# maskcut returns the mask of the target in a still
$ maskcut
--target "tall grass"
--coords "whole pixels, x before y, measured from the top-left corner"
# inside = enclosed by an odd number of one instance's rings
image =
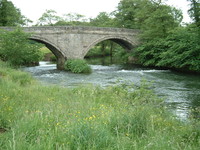
[[[91,150],[107,149],[120,150],[125,149],[136,150],[151,149],[153,150],[168,149],[194,150],[199,148],[200,144],[200,122],[190,120],[190,123],[184,123],[179,120],[164,108],[162,101],[153,92],[148,89],[146,84],[141,84],[141,87],[130,86],[135,89],[131,92],[129,87],[122,85],[118,85],[105,88],[95,87],[90,85],[71,89],[53,86],[49,87],[44,87],[35,82],[28,74],[13,70],[4,64],[0,62],[0,127],[7,131],[0,133],[0,149],[5,150],[22,150],[26,149],[31,150],[62,150],[93,149]],[[21,83],[22,77],[14,77],[15,75],[28,78]]]

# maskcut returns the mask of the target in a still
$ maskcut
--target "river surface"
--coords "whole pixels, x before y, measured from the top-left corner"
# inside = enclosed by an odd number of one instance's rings
[[[79,74],[75,74],[63,71],[56,70],[56,65],[48,62],[40,62],[40,65],[35,67],[29,67],[22,69],[30,73],[43,84],[48,85],[52,84],[67,87],[74,87],[79,85],[90,84],[98,85],[103,87],[116,84],[118,81],[123,82],[134,83],[135,85],[139,85],[141,80],[145,79],[148,81],[152,82],[152,89],[161,97],[165,99],[166,106],[178,116],[182,119],[187,119],[191,115],[190,112],[191,108],[196,108],[200,106],[200,75],[194,75],[174,72],[169,70],[161,70],[139,67],[131,66],[133,67],[125,67],[121,65],[111,65],[107,66],[99,65],[90,65],[93,71],[90,75]]]

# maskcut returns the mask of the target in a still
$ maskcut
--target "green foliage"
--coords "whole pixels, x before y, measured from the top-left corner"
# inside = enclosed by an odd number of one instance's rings
[[[192,150],[199,149],[200,142],[200,122],[192,120],[185,122],[179,121],[176,116],[169,112],[162,106],[163,101],[158,98],[149,88],[146,84],[142,82],[141,86],[127,85],[119,85],[101,88],[100,87],[88,86],[72,88],[66,88],[51,86],[42,86],[31,81],[28,85],[21,85],[15,80],[11,80],[10,74],[12,77],[19,73],[0,62],[1,73],[3,71],[5,75],[0,77],[0,129],[5,129],[5,132],[0,132],[0,147],[5,150],[10,149],[45,149],[49,150],[56,149],[69,149],[73,150],[80,149],[92,149],[96,150],[103,149],[125,149],[130,150],[134,149],[139,150],[147,149],[160,150],[183,149]]]
[[[40,51],[44,54],[53,53],[46,47],[44,46],[40,48]]]
[[[169,36],[170,31],[179,26],[181,21],[182,21],[182,13],[178,10],[169,6],[165,5],[159,5],[151,8],[151,12],[152,12],[149,17],[149,12],[145,12],[147,16],[144,20],[141,25],[142,33],[142,38],[147,40],[151,39],[167,37],[168,34]],[[142,13],[144,13],[143,11]]]
[[[160,59],[160,54],[165,51],[169,48],[169,44],[163,39],[158,39],[150,41],[144,43],[137,48],[133,54],[134,57],[138,57],[139,62],[146,66],[154,66],[159,62],[161,58]]]
[[[91,73],[91,71],[92,71],[90,66],[89,66],[85,60],[79,59],[70,59],[66,61],[65,66],[65,70],[70,71],[74,73]]]
[[[105,12],[100,12],[98,16],[97,17],[88,19],[83,15],[75,13],[72,13],[64,14],[63,17],[59,17],[61,18],[53,25],[60,26],[68,25],[71,26],[88,26],[105,27],[113,27],[117,26],[115,24],[115,20],[112,15]]]
[[[0,59],[0,78],[2,78],[2,77],[6,80],[7,80],[17,83],[15,84],[20,84],[18,85],[23,86],[31,84],[33,81],[33,79],[31,75],[27,73],[19,71],[17,71],[11,68],[10,64],[8,63],[2,62]]]
[[[43,25],[60,26],[78,26],[78,25],[87,26],[89,25],[89,21],[88,23],[87,20],[84,15],[79,14],[75,13],[71,13],[65,14],[62,16],[58,16],[56,11],[54,10],[46,10],[46,12],[39,18],[37,26],[38,25]]]
[[[113,54],[113,59],[118,60],[118,62],[123,63],[124,64],[129,63],[129,59],[128,61],[130,55],[129,52],[128,52],[123,48],[119,46],[115,47]]]
[[[51,10],[46,10],[46,13],[45,11],[39,19],[38,25],[52,25],[50,26],[54,25],[54,23],[58,21],[59,19],[60,21],[60,17],[56,15],[58,13],[54,10],[50,9]]]
[[[8,61],[10,63],[15,66],[24,65],[29,65],[38,63],[41,60],[42,56],[42,55],[39,49],[40,49],[42,45],[35,43],[34,43],[27,39],[30,35],[26,33],[25,33],[19,29],[17,29],[13,31],[8,31],[0,30],[0,59],[4,61]]]
[[[145,43],[138,47],[136,51],[136,55],[139,57],[139,61],[143,64],[147,66],[155,66],[173,68],[193,71],[200,72],[200,44],[199,40],[198,27],[194,27],[192,26],[190,27],[183,28],[178,28],[175,30],[166,38],[154,40],[149,41]]]
[[[112,17],[112,15],[105,12],[100,12],[96,18],[92,19],[90,19],[90,25],[100,27],[116,27],[115,19]]]
[[[50,61],[55,62],[57,61],[57,59],[55,55],[53,55],[50,57]]]
[[[81,22],[79,23],[83,22],[86,22],[87,20],[84,15],[83,15],[76,13],[67,13],[69,14],[64,14],[63,17],[63,21],[68,22]]]
[[[115,13],[115,16],[119,27],[132,28],[142,29],[142,35],[143,39],[151,39],[155,38],[166,37],[169,32],[169,31],[173,29],[179,25],[182,19],[182,13],[178,10],[172,7],[168,6],[161,2],[161,1],[157,2],[150,0],[123,0],[119,2],[118,9]]]
[[[194,21],[197,26],[200,27],[200,0],[188,0],[190,3],[190,9],[188,11],[190,15],[190,16]]]
[[[137,26],[135,21],[136,19],[136,11],[138,8],[138,3],[140,3],[140,1],[138,0],[121,0],[118,5],[117,10],[115,13],[116,20],[119,27],[132,28],[138,28],[138,26]],[[142,0],[141,2],[143,2]]]
[[[122,0],[118,6],[118,10],[115,15],[118,20],[118,23],[125,27],[132,28],[140,28],[142,32],[141,33],[141,37],[143,42],[131,55],[138,59],[140,63],[146,66],[154,66],[172,68],[191,71],[200,72],[200,56],[199,52],[200,50],[199,43],[199,38],[200,32],[198,23],[199,17],[199,0],[191,0],[191,8],[189,11],[191,15],[195,21],[195,25],[189,25],[185,28],[179,27],[182,19],[182,15],[181,11],[173,7],[164,4],[162,0],[157,1],[153,0]]]
[[[102,57],[107,56],[112,54],[110,54],[111,52],[111,45],[114,44],[112,41],[106,40],[104,41],[103,41],[99,43],[89,50],[89,51],[86,56],[87,57]]]
[[[88,26],[91,24],[89,22],[83,21],[84,22],[78,21],[72,21],[70,22],[61,20],[57,22],[53,25],[56,26]]]
[[[178,30],[175,30],[166,40],[170,45],[170,46],[168,50],[160,54],[161,59],[157,66],[168,66],[176,68],[180,68],[189,70],[193,71],[197,71],[200,72],[200,47],[199,36],[197,30],[199,29],[185,28],[187,29],[182,28]]]
[[[0,0],[0,26],[15,26],[24,24],[24,16],[22,16],[20,10],[15,7],[11,1],[5,0]]]
[[[86,58],[103,58],[108,57],[106,58],[110,57],[109,60],[110,58],[109,62],[111,63],[128,63],[128,58],[130,55],[125,49],[118,44],[110,40],[105,40],[107,41],[103,41],[99,43],[90,50],[85,57]],[[106,60],[105,64],[108,64],[109,64]],[[103,64],[104,64],[104,62],[100,63]],[[89,62],[91,62],[90,59]]]

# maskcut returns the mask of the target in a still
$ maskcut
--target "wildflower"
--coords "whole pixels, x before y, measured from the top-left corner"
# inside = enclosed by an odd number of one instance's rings
[[[125,135],[127,136],[131,136],[127,133]]]

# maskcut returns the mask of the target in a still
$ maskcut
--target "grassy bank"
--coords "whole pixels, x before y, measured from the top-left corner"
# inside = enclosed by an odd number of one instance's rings
[[[0,61],[0,149],[5,150],[22,150],[26,149],[31,150],[44,150],[89,149],[111,149],[115,150],[118,149],[143,150],[145,149],[160,150],[172,149],[191,150],[199,149],[200,143],[200,124],[192,120],[189,125],[178,120],[170,113],[165,110],[160,99],[151,91],[147,87],[145,83],[141,83],[141,87],[137,87],[131,86],[136,89],[132,92],[127,90],[131,88],[123,85],[104,88],[89,86],[73,88],[73,89],[51,86],[45,88],[32,79],[32,77],[26,73],[20,72],[12,69]]]

